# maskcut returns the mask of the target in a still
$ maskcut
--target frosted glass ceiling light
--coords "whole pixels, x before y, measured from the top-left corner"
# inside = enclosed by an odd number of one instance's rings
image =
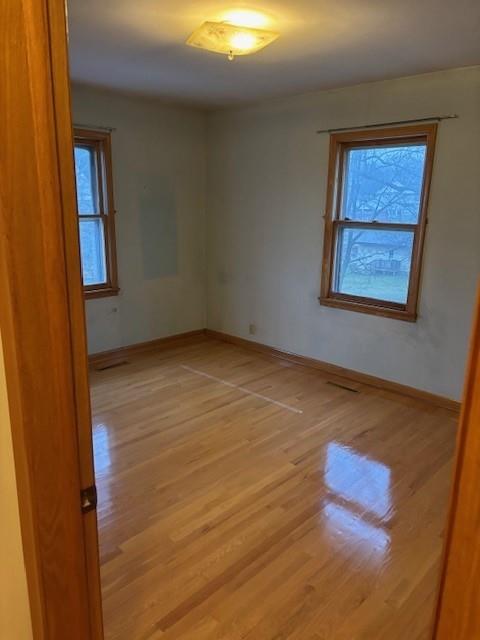
[[[279,34],[273,31],[232,24],[228,22],[219,22],[207,21],[200,26],[197,30],[193,32],[186,42],[190,46],[201,48],[210,51],[227,55],[230,60],[233,60],[235,56],[252,54],[263,48],[278,38]]]

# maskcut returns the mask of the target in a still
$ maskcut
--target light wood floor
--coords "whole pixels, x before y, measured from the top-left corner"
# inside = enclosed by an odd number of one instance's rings
[[[424,640],[428,639],[439,567],[455,437],[456,415],[426,404],[343,380],[336,380],[358,390],[357,394],[328,383],[333,378],[210,339],[197,343],[135,358],[126,365],[91,374],[106,638],[112,640]]]

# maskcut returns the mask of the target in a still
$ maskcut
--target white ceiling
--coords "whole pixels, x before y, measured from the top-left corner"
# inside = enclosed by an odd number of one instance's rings
[[[208,107],[229,105],[303,92],[480,63],[480,0],[271,0],[243,3],[208,0],[68,0],[72,80],[146,94]],[[276,42],[256,54],[229,61],[224,56],[185,46],[185,40],[203,21],[221,19],[224,10],[245,7],[265,12],[270,18],[269,26],[282,34]]]

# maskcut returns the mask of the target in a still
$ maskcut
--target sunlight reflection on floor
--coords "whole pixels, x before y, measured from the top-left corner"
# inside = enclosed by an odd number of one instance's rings
[[[383,554],[390,548],[391,538],[385,527],[392,516],[391,481],[391,471],[386,465],[355,452],[352,448],[333,442],[327,445],[327,454],[324,475],[325,484],[329,491],[328,497],[322,510],[322,519],[335,538],[343,545],[349,543],[367,545],[370,552]]]

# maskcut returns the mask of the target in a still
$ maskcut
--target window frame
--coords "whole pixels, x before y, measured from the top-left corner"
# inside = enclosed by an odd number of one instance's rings
[[[100,131],[82,128],[74,128],[74,147],[79,146],[87,147],[93,150],[96,160],[99,214],[80,214],[77,209],[78,224],[80,233],[80,220],[102,220],[105,252],[106,283],[83,285],[84,297],[87,299],[114,296],[119,294],[116,248],[115,227],[115,213],[113,187],[113,179],[111,149],[111,136],[109,131]]]
[[[417,316],[422,261],[427,221],[427,213],[432,174],[437,128],[437,123],[423,125],[401,126],[392,128],[361,130],[331,134],[330,143],[328,177],[324,232],[324,244],[322,264],[321,291],[319,299],[321,305],[414,322]],[[341,210],[347,151],[353,148],[414,143],[424,143],[426,147],[426,154],[418,220],[416,224],[354,221],[341,219]],[[333,283],[336,267],[336,249],[341,228],[358,228],[414,231],[413,243],[407,300],[405,304],[337,292],[333,290]]]

